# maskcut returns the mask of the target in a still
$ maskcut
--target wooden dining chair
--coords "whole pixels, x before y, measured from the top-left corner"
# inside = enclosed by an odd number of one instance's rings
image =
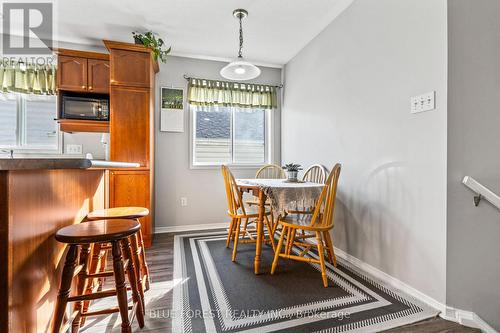
[[[334,253],[333,242],[329,232],[334,226],[334,222],[333,218],[338,181],[341,169],[341,164],[336,164],[329,176],[316,204],[313,214],[292,214],[280,219],[278,222],[282,227],[280,238],[276,250],[270,274],[274,274],[280,257],[305,262],[315,263],[320,265],[324,288],[328,286],[325,263],[324,252],[326,248],[329,261],[336,267],[336,258]],[[305,256],[312,247],[317,247],[318,255],[319,260],[310,256]],[[297,255],[291,255],[294,244],[303,250]],[[295,234],[297,230],[301,231],[304,230],[306,235],[301,236]],[[316,243],[307,242],[307,238],[316,237]],[[281,251],[284,241],[286,235],[286,242],[283,254]]]
[[[260,168],[257,172],[255,178],[258,179],[282,179],[286,178],[286,175],[283,169],[278,165],[273,164],[269,164]]]
[[[233,175],[227,166],[223,165],[221,169],[224,180],[228,205],[228,214],[231,219],[226,242],[226,248],[228,248],[232,239],[233,241],[233,246],[232,261],[236,260],[237,249],[238,243],[256,243],[256,239],[251,235],[246,226],[251,222],[254,223],[259,216],[258,207],[254,206],[249,206],[245,207],[242,197],[242,194],[237,185]],[[268,216],[272,213],[267,208],[264,213],[264,222],[268,231],[268,237],[274,251],[275,248],[275,243],[271,231],[272,230]],[[242,235],[241,234],[241,220],[245,220],[244,230]],[[242,237],[240,240],[240,234]],[[250,238],[245,238],[247,236]]]
[[[306,170],[303,176],[302,181],[324,184],[327,179],[328,170],[322,165],[318,164],[313,164]],[[314,210],[314,207],[304,207],[291,211],[287,212],[290,214],[312,214]],[[302,233],[305,234],[304,230]]]
[[[260,168],[256,173],[255,178],[258,179],[286,179],[286,174],[282,167],[278,165],[274,164],[267,164]],[[259,206],[259,200],[255,197],[245,202],[250,206]],[[274,217],[271,209],[271,225],[273,226],[273,230],[275,230],[277,225],[275,225],[274,221]],[[264,204],[269,208],[271,204],[269,198]],[[244,227],[246,231],[246,228],[249,221],[245,221],[245,225]]]
[[[302,179],[304,181],[305,181],[324,184],[327,178],[327,171],[325,167],[319,164],[313,164],[306,170]]]

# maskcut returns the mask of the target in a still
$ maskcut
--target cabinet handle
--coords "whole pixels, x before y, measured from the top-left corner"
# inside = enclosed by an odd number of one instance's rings
[[[81,88],[84,89],[85,89],[85,85],[82,85]]]
[[[91,90],[94,88],[91,86],[89,86],[88,89]]]

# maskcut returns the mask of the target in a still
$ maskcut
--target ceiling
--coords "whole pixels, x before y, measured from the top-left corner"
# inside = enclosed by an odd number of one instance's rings
[[[172,54],[226,61],[236,57],[238,45],[238,22],[232,15],[233,9],[240,8],[248,9],[249,17],[243,21],[244,35],[244,45],[243,54],[246,59],[261,65],[281,66],[286,63],[350,4],[352,0],[164,0],[139,1],[135,0],[75,0],[67,1],[59,0],[56,4],[55,22],[56,26],[55,39],[59,41],[90,45],[102,45],[102,40],[107,39],[132,42],[131,32],[152,30],[162,36],[168,45],[172,46]]]

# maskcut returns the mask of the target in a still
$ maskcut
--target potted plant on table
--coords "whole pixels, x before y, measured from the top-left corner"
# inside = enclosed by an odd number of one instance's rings
[[[154,58],[156,61],[160,61],[164,63],[166,62],[166,57],[171,50],[171,47],[165,48],[163,39],[159,37],[157,39],[158,34],[151,32],[153,31],[149,31],[143,34],[136,32],[132,32],[133,37],[136,44],[144,45],[146,47],[152,49]]]
[[[282,168],[286,171],[287,175],[287,180],[290,182],[297,182],[298,180],[297,176],[299,171],[303,169],[302,168],[300,164],[288,163],[290,164],[285,164]]]

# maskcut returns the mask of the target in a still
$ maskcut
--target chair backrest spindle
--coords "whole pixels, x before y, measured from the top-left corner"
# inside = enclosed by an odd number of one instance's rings
[[[324,184],[327,178],[327,171],[325,167],[319,164],[314,164],[309,167],[305,172],[303,177],[303,181],[305,181]]]
[[[273,164],[269,164],[260,168],[257,172],[255,178],[258,179],[282,179],[286,178],[286,175],[284,171],[280,166]]]

